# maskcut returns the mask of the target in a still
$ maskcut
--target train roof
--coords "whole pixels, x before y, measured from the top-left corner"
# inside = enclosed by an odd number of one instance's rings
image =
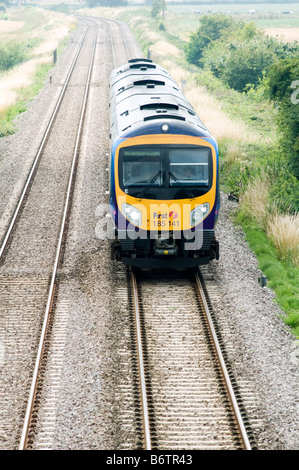
[[[197,115],[192,106],[182,93],[177,84],[168,73],[160,66],[147,59],[134,59],[112,71],[110,84],[111,102],[111,125],[113,132],[120,136],[123,133],[130,129],[136,131],[139,127],[141,132],[141,128],[147,124],[162,124],[162,120],[180,125],[185,125],[187,130],[188,127],[199,128],[206,133],[208,133],[207,129]]]
[[[153,63],[152,60],[148,59],[140,58],[135,58],[137,59],[132,59],[127,62],[119,67],[114,69],[111,74],[111,83],[118,78],[123,76],[127,73],[134,73],[146,72],[161,71],[169,76],[170,76],[168,72],[162,67],[158,64]]]

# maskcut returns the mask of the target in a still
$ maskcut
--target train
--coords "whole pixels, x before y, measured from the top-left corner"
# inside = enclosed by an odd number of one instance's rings
[[[218,218],[220,206],[219,179],[219,154],[217,142],[208,130],[167,70],[150,59],[134,58],[113,70],[110,77],[110,119],[109,206],[113,224],[113,238],[112,243],[113,257],[131,267],[153,269],[192,269],[219,259],[219,244],[215,234],[215,228]]]

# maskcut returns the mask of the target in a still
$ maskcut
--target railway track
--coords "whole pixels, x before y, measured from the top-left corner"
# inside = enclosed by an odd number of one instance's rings
[[[138,377],[136,381],[140,394],[140,405],[143,425],[142,434],[145,449],[173,450],[186,449],[216,450],[251,449],[251,445],[231,380],[225,362],[198,273],[192,280],[185,275],[171,274],[165,279],[160,275],[135,274],[131,272],[132,303],[134,307],[134,312],[136,339],[136,349],[138,353]]]

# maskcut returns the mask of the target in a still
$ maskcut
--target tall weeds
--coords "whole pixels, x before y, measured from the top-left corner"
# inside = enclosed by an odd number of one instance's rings
[[[260,228],[264,230],[272,241],[277,251],[277,254],[280,260],[293,263],[295,266],[299,266],[299,214],[281,214],[275,206],[270,207],[268,203],[271,185],[268,175],[263,174],[249,182],[248,186],[241,196],[240,201],[241,211],[248,217],[256,221]]]
[[[293,262],[294,266],[299,266],[299,213],[290,215],[288,214],[283,214],[275,213],[270,216],[267,225],[267,234],[272,240],[276,248],[279,258],[288,262]]]
[[[267,225],[267,220],[269,212],[268,205],[268,200],[270,188],[270,183],[267,175],[263,174],[257,177],[250,181],[246,189],[240,197],[240,201],[241,209],[248,216],[255,220],[261,228],[266,229]]]

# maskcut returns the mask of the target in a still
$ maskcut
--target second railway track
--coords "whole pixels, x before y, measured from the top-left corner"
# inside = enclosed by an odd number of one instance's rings
[[[87,24],[72,65],[25,185],[15,212],[1,247],[1,259],[0,284],[1,305],[2,327],[1,336],[8,347],[13,338],[14,350],[11,354],[11,363],[10,372],[13,377],[14,387],[9,389],[7,385],[10,379],[7,375],[7,367],[2,375],[0,401],[7,400],[9,404],[6,417],[4,412],[5,406],[1,405],[2,416],[1,427],[18,439],[23,415],[25,420],[20,440],[20,449],[26,448],[27,438],[36,391],[38,373],[43,354],[44,346],[54,295],[57,271],[59,265],[69,214],[76,173],[78,154],[98,33],[98,25],[93,22]],[[19,400],[12,413],[13,395],[22,396],[24,401]],[[28,409],[24,412],[26,402]],[[75,109],[76,119],[73,119]],[[30,381],[31,389],[28,395]]]

